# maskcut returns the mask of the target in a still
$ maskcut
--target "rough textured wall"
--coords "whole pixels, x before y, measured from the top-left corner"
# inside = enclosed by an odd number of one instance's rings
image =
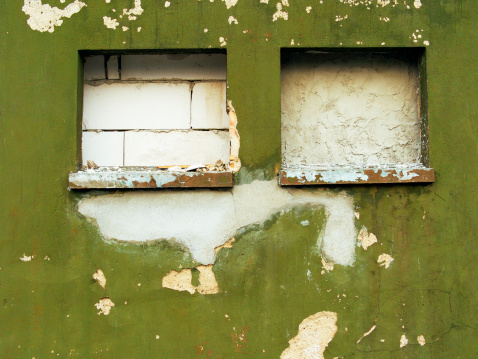
[[[84,358],[280,358],[319,357],[396,358],[466,358],[478,355],[477,333],[476,194],[477,159],[476,126],[478,86],[472,74],[478,72],[476,18],[478,6],[474,1],[384,0],[260,1],[256,0],[196,1],[122,0],[103,1],[0,0],[0,190],[0,237],[3,245],[0,254],[0,319],[6,329],[0,333],[0,353],[5,358],[79,357]],[[228,97],[237,112],[242,167],[231,190],[208,190],[230,206],[246,206],[231,217],[209,227],[218,233],[236,226],[238,231],[216,248],[213,263],[198,263],[195,247],[187,247],[188,237],[197,245],[204,229],[192,226],[184,240],[137,243],[110,240],[99,218],[78,212],[89,202],[107,202],[109,198],[137,201],[142,197],[185,197],[173,206],[198,205],[190,197],[205,195],[197,190],[125,191],[67,191],[68,172],[77,170],[80,135],[82,75],[79,50],[104,50],[197,49],[220,48],[228,50]],[[436,169],[436,183],[429,185],[360,186],[284,189],[276,185],[275,169],[281,164],[280,48],[285,47],[389,47],[426,46],[427,65],[430,165]],[[339,241],[327,241],[335,235],[353,242],[351,258],[349,246],[334,258],[330,252]],[[121,218],[144,220],[148,207],[129,215],[123,207]],[[268,196],[244,197],[261,185],[269,189]],[[204,203],[189,212],[217,211],[217,207]],[[177,234],[192,223],[184,217],[173,229]],[[340,234],[345,216],[352,225],[352,233]],[[152,217],[136,233],[155,228]],[[152,215],[163,210],[153,204]]]

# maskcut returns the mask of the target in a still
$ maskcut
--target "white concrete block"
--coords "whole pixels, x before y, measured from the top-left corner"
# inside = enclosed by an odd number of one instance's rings
[[[192,95],[191,110],[191,127],[194,129],[229,129],[229,118],[226,111],[226,81],[222,82],[199,82],[194,84]]]
[[[84,85],[83,127],[87,129],[106,129],[110,130],[131,129],[190,129],[190,87],[189,83],[115,83],[96,86]]]
[[[226,80],[227,64],[225,54],[165,54],[161,55],[121,55],[121,76],[123,80],[133,80],[137,79],[146,80],[162,80],[169,79],[192,80]]]
[[[200,164],[214,164],[218,159],[228,164],[230,147],[229,135],[228,131],[176,131],[155,133],[146,131],[138,132],[129,131],[125,133],[125,166],[166,166]]]
[[[400,59],[377,54],[345,54],[341,55],[307,54],[290,54],[283,58],[281,76],[282,142],[282,156],[284,165],[301,166],[313,166],[344,165],[362,167],[386,165],[399,165],[419,163],[420,147],[420,124],[418,116],[419,76],[417,64]]]
[[[103,54],[98,56],[89,56],[85,57],[84,68],[84,76],[85,80],[100,80],[105,79],[105,69],[104,58]]]
[[[120,78],[119,75],[119,60],[118,62],[119,56],[117,55],[112,55],[114,56],[109,56],[107,62],[107,71],[108,79],[111,80],[116,80]]]
[[[123,156],[124,132],[88,132],[84,131],[82,135],[82,159],[83,165],[87,165],[87,160],[94,161],[99,166],[123,166]]]

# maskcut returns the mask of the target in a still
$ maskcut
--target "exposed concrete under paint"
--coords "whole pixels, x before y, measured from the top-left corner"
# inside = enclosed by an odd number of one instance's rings
[[[281,79],[282,142],[283,164],[288,166],[329,165],[348,165],[360,167],[369,166],[418,164],[420,155],[420,128],[418,111],[419,81],[417,64],[399,57],[377,54],[304,52],[300,53],[285,54],[282,58]]]
[[[318,235],[318,243],[322,254],[326,257],[328,262],[344,265],[351,265],[354,261],[355,243],[357,235],[354,222],[353,200],[345,194],[331,194],[327,192],[312,192],[299,189],[283,189],[274,181],[255,181],[249,184],[237,186],[230,191],[199,190],[189,191],[132,192],[94,197],[82,200],[78,208],[79,212],[97,224],[102,235],[109,240],[136,242],[173,239],[187,247],[196,261],[203,264],[213,264],[215,259],[214,249],[222,245],[235,236],[238,230],[253,224],[261,224],[278,212],[300,206],[314,206],[325,207],[327,218],[325,229]]]

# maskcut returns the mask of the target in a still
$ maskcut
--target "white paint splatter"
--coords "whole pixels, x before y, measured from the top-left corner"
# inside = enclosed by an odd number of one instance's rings
[[[62,18],[69,18],[74,14],[79,12],[86,4],[78,0],[76,0],[68,5],[64,9],[60,9],[57,7],[52,7],[47,4],[42,4],[42,0],[25,0],[22,10],[25,14],[30,16],[27,23],[32,29],[41,32],[54,32],[55,26],[61,26],[63,22]]]
[[[384,253],[384,254],[379,255],[377,262],[380,263],[380,266],[384,266],[387,270],[388,269],[391,263],[394,259],[389,255]]]
[[[408,340],[405,334],[403,334],[400,339],[400,348],[402,348],[406,346],[407,344],[408,346]]]
[[[34,255],[28,256],[25,255],[25,252],[22,257],[18,258],[23,262],[28,262],[32,260],[33,258],[34,260]]]
[[[235,17],[231,15],[230,17],[229,15],[228,22],[231,26],[232,23],[237,24],[238,24],[238,20]]]
[[[117,26],[119,26],[119,24],[117,20],[110,17],[104,16],[103,18],[104,24],[107,28],[114,29],[116,29]]]
[[[337,313],[323,311],[325,312],[319,312],[303,320],[299,326],[299,331],[297,335],[289,341],[289,347],[282,352],[280,359],[296,359],[300,358],[307,359],[323,359],[324,355],[323,354],[328,345],[333,338],[337,331]]]

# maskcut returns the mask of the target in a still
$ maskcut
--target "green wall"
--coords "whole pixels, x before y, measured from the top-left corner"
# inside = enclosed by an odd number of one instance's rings
[[[321,311],[337,312],[337,332],[324,354],[326,358],[472,358],[478,356],[477,325],[478,321],[477,206],[477,131],[478,3],[471,0],[422,0],[420,9],[409,0],[387,5],[350,5],[338,0],[290,0],[287,20],[272,21],[277,3],[241,0],[228,9],[220,0],[172,0],[168,8],[160,0],[142,0],[143,13],[133,22],[123,18],[115,31],[104,26],[103,16],[117,17],[123,8],[133,8],[133,0],[83,0],[88,5],[49,32],[31,30],[20,0],[0,0],[0,280],[0,358],[78,357],[83,358],[278,358],[304,318]],[[338,266],[324,275],[316,247],[317,232],[323,230],[326,220],[323,210],[299,207],[274,216],[262,225],[244,229],[237,237],[233,248],[220,250],[214,269],[221,292],[212,296],[162,289],[161,280],[171,269],[194,266],[189,255],[176,246],[164,242],[142,246],[104,242],[96,227],[77,214],[80,199],[113,191],[72,192],[67,189],[68,173],[77,169],[79,111],[79,50],[219,49],[219,37],[225,38],[228,61],[228,95],[237,113],[241,138],[240,157],[244,168],[235,176],[237,186],[255,179],[273,179],[275,166],[280,164],[280,48],[293,47],[423,47],[426,39],[430,165],[436,170],[436,182],[431,185],[380,185],[332,186],[324,190],[334,193],[344,190],[353,199],[360,216],[356,227],[366,226],[380,241],[365,251],[357,246],[354,266]],[[94,304],[107,295],[117,304],[108,316],[98,315]],[[390,253],[394,259],[389,270],[376,264],[380,253]],[[101,267],[108,280],[105,291],[91,277]],[[405,334],[411,344],[399,349],[400,335]],[[375,324],[377,329],[357,344],[358,339]],[[415,338],[422,334],[428,343],[420,347]],[[44,0],[52,6],[65,7],[59,0]],[[415,44],[412,34],[418,30],[423,37]],[[30,262],[20,261],[23,254],[35,256]],[[238,20],[238,25],[227,23],[231,14]],[[311,225],[303,227],[300,222],[307,219]],[[349,17],[335,22],[337,15]]]

